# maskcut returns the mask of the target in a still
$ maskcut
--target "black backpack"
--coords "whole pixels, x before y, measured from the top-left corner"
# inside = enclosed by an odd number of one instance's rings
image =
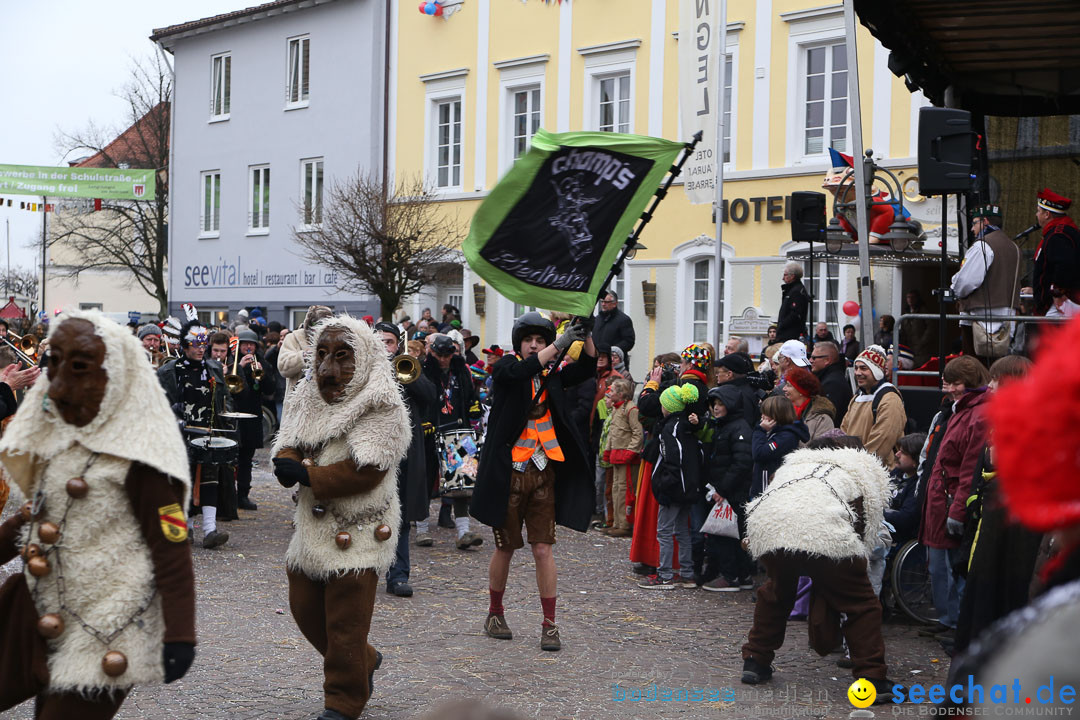
[[[875,394],[871,407],[872,411],[873,422],[876,423],[879,405],[885,395],[892,393],[902,396],[897,388],[893,384],[883,388]],[[918,425],[912,417],[907,416],[903,434],[910,434],[918,431]]]

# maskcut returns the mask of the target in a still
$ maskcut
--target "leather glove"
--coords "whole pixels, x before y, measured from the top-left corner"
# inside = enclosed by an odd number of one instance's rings
[[[272,461],[274,465],[274,473],[277,477],[279,482],[283,487],[290,488],[298,483],[304,486],[310,486],[309,475],[306,467],[301,463],[289,458],[280,458],[274,457]]]
[[[594,327],[596,319],[595,315],[591,315],[587,317],[582,317],[578,320],[578,324],[585,329],[586,333],[591,333]]]
[[[182,678],[191,666],[195,656],[194,644],[182,642],[166,642],[163,649],[164,669],[164,680],[166,684],[171,683]]]
[[[964,531],[964,523],[949,516],[946,523],[946,534],[955,537],[959,537],[963,535]]]
[[[588,334],[586,330],[581,324],[569,326],[563,334],[558,336],[554,343],[555,348],[561,352],[567,350],[575,341],[584,341]]]

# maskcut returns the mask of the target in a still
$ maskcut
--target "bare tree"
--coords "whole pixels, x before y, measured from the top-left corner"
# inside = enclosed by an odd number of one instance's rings
[[[303,249],[304,258],[309,262],[338,270],[339,286],[342,290],[369,293],[379,298],[381,317],[389,320],[404,298],[417,293],[431,282],[440,265],[457,261],[459,245],[465,234],[465,225],[441,205],[436,194],[419,178],[408,178],[389,189],[378,174],[358,174],[331,187],[324,209],[308,208],[299,209],[316,223],[292,230],[295,240]]]
[[[27,315],[26,324],[34,324],[37,320],[40,279],[36,269],[32,268],[13,267],[10,271],[0,270],[0,287],[3,291],[3,297],[0,301],[0,306],[6,304],[9,297],[13,296],[26,299],[27,305],[24,309]]]
[[[113,130],[104,129],[91,122],[81,131],[59,131],[56,140],[66,157],[90,155],[75,164],[85,167],[149,169],[158,171],[155,199],[142,201],[102,200],[98,210],[71,202],[54,217],[48,242],[51,249],[61,245],[65,261],[57,271],[62,275],[75,278],[87,271],[125,271],[128,284],[134,283],[158,300],[160,317],[167,316],[167,233],[169,140],[172,76],[160,57],[156,55],[133,64],[130,77],[119,95],[127,105],[127,127]]]

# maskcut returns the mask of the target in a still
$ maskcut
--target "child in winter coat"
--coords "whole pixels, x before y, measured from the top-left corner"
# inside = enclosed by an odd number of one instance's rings
[[[633,385],[623,378],[613,381],[607,392],[606,402],[609,408],[608,425],[606,431],[606,441],[602,459],[612,466],[612,494],[614,526],[602,532],[613,537],[628,537],[632,535],[630,520],[633,516],[634,494],[634,480],[643,445],[643,432],[638,410],[632,399]]]
[[[709,392],[712,438],[706,453],[709,483],[717,491],[712,501],[717,504],[726,499],[738,517],[741,538],[745,536],[745,522],[744,507],[747,500],[752,479],[753,462],[751,448],[751,428],[743,414],[743,394],[736,386],[726,384],[712,388]],[[754,565],[738,539],[706,535],[707,557],[717,559],[719,575],[703,584],[702,588],[709,591],[729,592],[752,588]]]
[[[800,443],[809,441],[809,432],[805,424],[797,419],[794,407],[786,397],[773,395],[766,398],[761,405],[761,420],[752,433],[753,480],[750,493],[751,500],[767,488],[772,476],[784,461],[785,456],[799,448]]]
[[[660,443],[660,456],[652,474],[652,492],[659,505],[657,524],[657,539],[659,546],[659,563],[657,574],[648,576],[638,587],[653,589],[672,589],[679,585],[690,588],[697,587],[693,575],[692,547],[688,523],[691,507],[699,496],[703,460],[700,445],[695,435],[696,427],[691,423],[686,411],[687,406],[698,403],[698,389],[692,384],[668,387],[660,396],[663,418],[657,427]],[[673,534],[679,545],[680,576],[676,577],[673,570]]]
[[[926,433],[911,433],[901,438],[896,456],[896,466],[889,474],[894,487],[890,501],[884,512],[884,519],[893,529],[893,548],[899,548],[918,534],[921,511],[919,499],[917,470],[920,453],[926,439]]]

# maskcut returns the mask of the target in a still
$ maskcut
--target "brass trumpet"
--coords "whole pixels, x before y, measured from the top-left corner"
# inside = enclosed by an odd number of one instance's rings
[[[396,379],[402,385],[406,385],[416,381],[419,377],[421,373],[421,366],[418,360],[411,355],[404,353],[394,357],[392,363]]]
[[[264,377],[265,373],[263,368],[258,361],[256,356],[252,354],[253,359],[252,376],[255,382],[260,382]]]
[[[242,377],[238,374],[239,350],[239,342],[234,353],[234,363],[231,373],[225,376],[224,380],[231,394],[238,394],[243,390],[244,384]]]

